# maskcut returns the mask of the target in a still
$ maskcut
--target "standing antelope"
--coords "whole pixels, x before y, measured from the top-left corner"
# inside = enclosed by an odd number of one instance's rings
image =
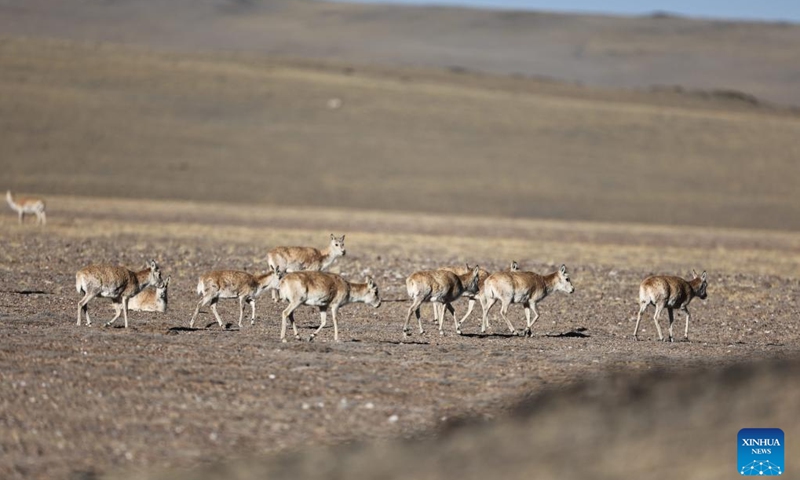
[[[92,325],[88,312],[88,302],[97,296],[111,298],[115,311],[115,316],[104,325],[110,326],[119,318],[120,313],[124,313],[125,328],[128,328],[127,312],[129,299],[137,294],[146,287],[161,284],[161,272],[155,261],[151,260],[147,268],[137,272],[132,271],[124,267],[108,265],[91,265],[83,268],[76,273],[76,288],[79,293],[84,293],[84,297],[79,302],[77,325],[81,325],[81,312],[84,312],[86,319],[86,325]]]
[[[199,277],[197,292],[203,298],[198,302],[190,322],[192,328],[201,307],[210,304],[219,326],[225,325],[216,309],[216,305],[220,298],[238,298],[240,311],[238,325],[242,326],[244,303],[249,303],[251,307],[251,325],[255,324],[255,298],[265,290],[276,290],[283,275],[283,271],[274,269],[270,273],[255,275],[243,271],[229,270],[219,270],[207,272]]]
[[[289,302],[288,306],[282,313],[281,333],[280,338],[282,342],[286,342],[286,335],[287,318],[290,322],[296,339],[300,339],[293,316],[293,311],[301,305],[315,306],[319,307],[321,318],[321,324],[310,336],[309,341],[312,341],[326,324],[327,311],[330,307],[334,329],[334,341],[339,342],[337,318],[337,312],[340,307],[352,303],[361,302],[376,308],[380,307],[381,303],[378,288],[372,278],[368,277],[366,283],[359,283],[349,282],[337,274],[327,272],[311,271],[302,271],[287,274],[280,283],[280,298]]]
[[[8,190],[6,196],[7,202],[12,209],[18,213],[18,223],[22,225],[25,214],[35,214],[37,218],[37,224],[46,225],[45,201],[42,198],[28,197],[29,198],[19,197],[15,200],[10,190]]]
[[[337,237],[330,233],[330,242],[328,246],[321,250],[311,247],[275,247],[268,252],[267,257],[268,266],[273,269],[279,269],[285,272],[292,272],[308,270],[311,271],[324,271],[339,257],[345,256],[346,252],[344,243],[345,235]],[[273,301],[278,301],[278,295],[274,290],[272,294]]]
[[[429,302],[434,303],[434,315],[438,317],[440,335],[444,335],[443,324],[446,309],[452,313],[457,334],[461,333],[458,321],[455,317],[451,303],[467,292],[472,295],[476,294],[479,288],[480,266],[475,266],[470,272],[460,275],[444,270],[420,271],[414,273],[406,279],[407,292],[413,303],[409,308],[403,330],[404,337],[409,335],[409,324],[412,312],[416,315],[420,334],[424,333],[420,316],[420,307],[423,302]],[[438,309],[435,304],[442,304]]]
[[[688,332],[690,316],[688,305],[695,296],[703,300],[707,299],[707,274],[704,270],[699,278],[693,269],[693,279],[688,281],[676,276],[657,275],[648,277],[642,281],[639,291],[639,310],[633,337],[638,341],[638,330],[642,314],[651,303],[655,306],[655,313],[654,318],[659,340],[664,341],[658,320],[661,312],[666,306],[669,316],[669,341],[673,343],[673,324],[674,320],[673,311],[676,308],[683,310],[686,317],[686,322],[684,336],[684,341],[688,341]]]
[[[559,270],[544,276],[532,272],[518,271],[493,273],[484,283],[483,298],[484,309],[481,329],[484,333],[488,323],[488,312],[499,299],[501,303],[501,315],[506,322],[512,334],[516,334],[516,330],[506,316],[509,306],[513,303],[522,303],[524,308],[526,319],[526,328],[523,334],[532,336],[532,326],[540,316],[535,305],[555,290],[571,294],[574,290],[564,264]],[[531,308],[535,316],[531,320]]]
[[[169,276],[159,284],[144,289],[136,295],[130,298],[128,302],[128,310],[135,311],[156,312],[165,313],[168,307],[168,287],[171,277]]]

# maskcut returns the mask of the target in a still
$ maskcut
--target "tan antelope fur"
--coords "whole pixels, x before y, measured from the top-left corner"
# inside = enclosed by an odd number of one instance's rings
[[[217,310],[216,305],[219,299],[238,298],[239,302],[239,314],[238,327],[242,326],[244,303],[249,303],[251,307],[251,325],[255,324],[255,300],[264,290],[276,290],[283,275],[283,271],[274,269],[266,274],[254,275],[244,271],[230,270],[216,270],[205,273],[198,278],[197,293],[202,296],[196,307],[190,322],[192,328],[201,307],[209,304],[220,327],[224,324]]]
[[[274,269],[278,268],[282,271],[287,272],[306,271],[324,271],[339,257],[345,256],[346,252],[345,247],[345,234],[338,238],[334,234],[330,234],[330,241],[327,247],[321,250],[311,247],[300,247],[294,246],[286,247],[282,246],[271,249],[267,255],[267,261],[270,268]],[[274,302],[278,300],[277,292],[273,291],[272,296]]]
[[[686,318],[684,341],[688,341],[688,332],[690,317],[688,305],[695,296],[703,300],[707,299],[707,274],[704,270],[699,277],[693,270],[693,278],[688,281],[676,276],[657,275],[648,277],[642,281],[639,291],[639,310],[633,336],[635,340],[639,340],[637,335],[642,314],[650,304],[655,306],[654,320],[659,340],[664,341],[658,320],[662,310],[666,307],[669,317],[669,342],[674,341],[673,332],[673,325],[674,321],[673,310],[677,308],[684,311]]]
[[[135,272],[121,266],[103,265],[91,265],[83,268],[76,273],[76,289],[80,293],[85,295],[79,302],[77,325],[81,325],[81,311],[85,314],[87,326],[92,324],[88,312],[88,302],[97,296],[111,298],[115,311],[115,316],[104,325],[108,326],[114,323],[119,317],[120,313],[124,313],[125,328],[128,328],[128,320],[127,313],[129,299],[137,294],[148,286],[161,284],[161,271],[155,261],[151,259],[148,268]]]
[[[128,304],[128,311],[134,311],[157,312],[163,313],[167,311],[168,305],[168,287],[171,277],[168,277],[157,285],[147,287],[137,294],[129,299]]]
[[[480,268],[478,276],[478,290],[475,294],[466,290],[461,296],[468,298],[468,308],[466,313],[458,323],[458,333],[460,333],[460,327],[473,311],[476,300],[481,301],[480,292],[486,279],[491,274],[487,270]],[[462,276],[472,272],[473,268],[466,264],[463,266],[451,266],[439,268],[439,270],[451,272],[458,276]],[[435,320],[439,318],[439,314],[437,312],[437,307],[440,309],[444,308],[444,304],[433,303],[434,313]]]
[[[376,308],[380,307],[381,303],[378,287],[372,278],[368,277],[366,283],[359,283],[349,282],[339,275],[327,272],[309,271],[287,273],[280,285],[280,298],[289,302],[288,307],[282,312],[280,340],[286,343],[286,337],[287,318],[291,325],[296,339],[300,339],[294,320],[293,313],[300,305],[314,306],[319,307],[321,318],[320,326],[311,334],[309,341],[313,340],[326,324],[327,312],[330,308],[334,330],[334,341],[339,342],[337,314],[339,308],[347,304],[359,302]]]
[[[412,301],[412,305],[408,308],[407,317],[403,329],[404,336],[409,335],[409,323],[413,312],[416,316],[420,334],[424,333],[420,316],[420,307],[423,302],[429,302],[434,303],[434,315],[438,317],[439,331],[440,335],[444,335],[443,326],[446,309],[452,313],[457,334],[461,333],[460,328],[451,303],[466,293],[474,296],[478,292],[479,284],[480,266],[475,266],[471,271],[461,275],[457,275],[449,271],[441,270],[418,271],[410,275],[406,280],[407,292]],[[435,304],[442,304],[437,308]]]
[[[22,225],[25,214],[35,214],[37,218],[37,224],[46,225],[45,201],[41,198],[27,197],[19,197],[15,199],[9,189],[6,195],[7,202],[12,209],[18,213],[18,223]]]
[[[488,323],[488,314],[494,304],[499,300],[501,304],[501,315],[506,322],[511,333],[515,334],[516,330],[507,317],[508,308],[513,303],[521,303],[524,307],[526,319],[526,328],[523,334],[532,336],[532,327],[539,317],[536,307],[537,303],[553,292],[560,291],[570,294],[574,292],[574,288],[570,281],[566,266],[562,265],[559,270],[543,276],[532,272],[521,271],[499,272],[490,275],[484,283],[483,298],[484,309],[481,329],[484,333]],[[535,316],[531,320],[531,308]]]

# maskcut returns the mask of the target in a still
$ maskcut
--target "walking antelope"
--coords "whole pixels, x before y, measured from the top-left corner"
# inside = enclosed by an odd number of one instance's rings
[[[294,320],[293,313],[300,305],[314,306],[319,307],[321,318],[320,326],[311,334],[309,341],[313,340],[326,324],[327,312],[330,308],[334,330],[334,341],[339,342],[337,318],[337,313],[339,308],[350,303],[360,302],[376,308],[380,307],[381,303],[378,287],[370,276],[365,283],[359,283],[349,282],[337,274],[327,272],[311,271],[303,271],[286,274],[280,285],[280,298],[289,302],[288,307],[282,312],[280,340],[286,343],[287,318],[291,324],[296,339],[300,339]]]
[[[201,307],[209,304],[220,327],[224,324],[217,310],[216,305],[220,298],[239,298],[239,316],[238,327],[242,326],[244,303],[249,303],[251,307],[251,325],[255,324],[255,298],[265,290],[276,290],[284,273],[282,270],[273,269],[272,271],[261,275],[254,275],[244,271],[228,270],[218,270],[207,272],[199,277],[197,288],[197,293],[202,296],[196,307],[190,322],[192,328]]]
[[[308,270],[311,271],[324,271],[339,257],[345,256],[346,252],[344,243],[345,235],[337,238],[334,234],[330,234],[330,242],[328,246],[321,250],[311,247],[300,247],[294,246],[286,247],[282,246],[271,249],[267,255],[267,262],[271,269],[279,269],[285,272],[292,272]],[[272,296],[273,300],[277,302],[278,300],[277,292],[273,291]]]
[[[484,284],[483,297],[484,309],[481,329],[484,333],[488,323],[488,312],[499,299],[501,303],[501,315],[506,322],[511,333],[515,334],[516,330],[507,317],[508,308],[513,303],[521,303],[524,307],[526,319],[526,328],[523,334],[532,336],[532,326],[540,316],[535,305],[555,290],[571,294],[575,290],[570,281],[566,266],[562,265],[559,270],[543,276],[532,272],[521,271],[501,272],[494,273],[487,278]],[[531,320],[531,308],[535,316]]]
[[[31,197],[26,198],[22,197],[14,198],[11,191],[8,189],[6,196],[7,202],[12,209],[18,213],[18,223],[22,225],[25,214],[35,214],[37,218],[37,223],[45,226],[46,222],[45,203],[43,199]]]
[[[688,305],[695,296],[703,300],[707,299],[707,274],[704,270],[699,277],[693,269],[693,278],[688,281],[676,276],[657,275],[648,277],[642,281],[639,291],[639,310],[633,336],[635,340],[639,340],[637,335],[642,314],[650,304],[655,306],[654,320],[660,341],[664,340],[658,320],[662,309],[667,308],[669,319],[669,341],[673,343],[673,325],[674,319],[673,310],[677,308],[684,311],[686,318],[684,341],[688,341],[688,332],[690,317]]]
[[[128,310],[137,311],[156,312],[165,313],[168,306],[168,287],[171,277],[169,276],[164,280],[156,285],[148,287],[144,289],[136,295],[130,298],[128,302]]]
[[[416,315],[420,334],[424,333],[420,316],[420,307],[423,302],[429,302],[434,303],[434,315],[438,317],[439,331],[440,335],[444,335],[443,324],[446,309],[452,313],[457,334],[461,333],[459,324],[454,314],[454,310],[451,303],[467,292],[472,295],[476,294],[479,288],[480,266],[475,266],[471,272],[460,275],[444,270],[418,271],[412,274],[406,280],[407,292],[413,303],[408,310],[407,317],[403,329],[404,337],[409,334],[409,324],[412,312]],[[438,309],[435,304],[442,304]]]
[[[155,261],[151,259],[148,268],[135,272],[121,266],[103,265],[91,265],[83,268],[76,273],[76,290],[85,295],[79,302],[77,325],[81,325],[81,311],[85,314],[87,326],[92,324],[88,312],[88,302],[97,296],[111,298],[115,311],[115,316],[104,325],[110,326],[119,318],[120,313],[124,313],[125,328],[128,328],[127,312],[129,299],[137,294],[146,287],[161,284],[161,272]]]
[[[468,310],[458,323],[459,329],[472,312],[474,308],[475,302],[477,299],[480,303],[483,311],[485,308],[482,295],[483,287],[486,279],[490,274],[489,272],[480,268],[478,286],[478,291],[475,295],[469,292],[466,292],[462,295],[469,299],[468,306]],[[462,275],[472,270],[467,263],[464,267],[459,266],[453,267],[445,267],[439,269],[441,270],[451,271],[457,275]],[[509,267],[508,271],[512,272],[519,271],[518,263],[516,261],[512,261]],[[437,304],[433,304],[435,309]],[[436,313],[433,314],[436,318]]]
[[[460,321],[458,321],[457,328],[459,334],[460,332],[460,327],[473,311],[476,300],[480,301],[483,308],[483,304],[480,296],[480,292],[486,279],[491,274],[486,270],[479,267],[478,278],[478,288],[477,292],[464,291],[462,295],[468,299],[468,307],[467,311]],[[456,266],[439,268],[440,271],[448,271],[458,276],[465,275],[471,273],[473,269],[467,264],[463,266]],[[440,309],[444,308],[444,304],[433,303],[434,313],[435,320],[439,318],[437,311],[437,307]]]

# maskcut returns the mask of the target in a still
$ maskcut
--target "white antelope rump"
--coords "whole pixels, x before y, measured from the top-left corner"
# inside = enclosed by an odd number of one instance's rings
[[[412,301],[412,305],[408,308],[407,317],[403,329],[404,336],[409,336],[409,325],[412,313],[416,315],[420,334],[424,334],[420,314],[420,307],[423,302],[430,302],[434,304],[434,315],[438,317],[439,331],[440,335],[444,335],[443,326],[446,309],[452,313],[457,334],[461,333],[459,324],[454,314],[454,310],[451,303],[466,293],[473,296],[478,292],[479,284],[480,266],[475,266],[470,272],[460,275],[444,270],[418,271],[409,276],[406,280],[407,292]],[[436,304],[442,304],[437,308]]]
[[[127,315],[129,299],[147,287],[160,284],[162,280],[160,270],[155,261],[151,260],[148,267],[140,271],[132,271],[124,267],[108,265],[91,265],[83,268],[76,273],[76,289],[80,293],[85,295],[79,302],[77,325],[81,324],[81,311],[85,314],[87,327],[92,324],[88,312],[88,302],[97,296],[111,298],[115,311],[115,316],[104,325],[110,326],[119,318],[120,313],[124,313],[125,328],[128,328],[128,319]]]
[[[346,255],[345,242],[345,234],[338,238],[334,234],[330,234],[330,241],[327,247],[321,250],[311,247],[283,246],[275,247],[267,253],[267,262],[271,269],[279,269],[284,272],[311,271],[324,271],[338,258]],[[272,295],[273,301],[278,301],[277,293],[273,291]]]
[[[483,333],[488,325],[488,313],[497,301],[501,302],[501,315],[506,322],[511,334],[517,334],[516,330],[507,317],[508,308],[513,303],[521,303],[524,308],[526,319],[526,328],[523,334],[532,336],[532,327],[539,317],[536,307],[537,303],[555,291],[560,291],[570,294],[574,292],[574,288],[571,282],[565,265],[562,265],[558,271],[545,275],[540,275],[533,272],[520,271],[498,272],[489,276],[484,283],[483,298],[484,309],[481,329]],[[531,309],[535,316],[531,319]]]
[[[202,296],[191,318],[190,328],[194,326],[195,321],[201,307],[209,304],[219,326],[225,326],[217,310],[216,305],[220,298],[239,298],[239,315],[238,326],[241,327],[244,313],[244,303],[249,303],[251,307],[251,325],[255,324],[255,299],[265,290],[277,290],[284,271],[273,269],[272,271],[261,275],[254,275],[247,272],[234,270],[218,270],[207,272],[199,277],[197,288],[197,293]]]
[[[168,305],[168,286],[172,277],[168,276],[165,280],[158,284],[144,289],[136,295],[130,298],[128,302],[128,311],[134,311],[157,312],[163,313],[167,311]]]
[[[490,274],[486,269],[479,268],[478,279],[478,291],[475,293],[465,290],[462,296],[468,298],[468,308],[465,314],[457,324],[457,330],[460,334],[460,327],[473,311],[476,300],[480,301],[483,308],[483,304],[480,295],[484,283]],[[466,264],[463,266],[455,266],[438,268],[442,271],[448,271],[458,276],[462,276],[471,273],[473,268]],[[433,303],[434,313],[435,320],[439,318],[439,314],[437,312],[437,307],[440,309],[444,308],[444,304]]]
[[[320,326],[311,334],[309,341],[313,340],[326,324],[327,312],[330,308],[334,330],[334,341],[339,342],[337,318],[338,309],[343,306],[352,303],[360,302],[376,308],[380,307],[381,303],[378,287],[372,278],[368,277],[366,283],[349,282],[337,274],[327,272],[309,271],[302,271],[287,274],[280,283],[280,298],[289,302],[288,307],[282,312],[280,340],[286,342],[285,334],[288,320],[291,324],[296,339],[300,339],[294,320],[293,313],[300,305],[314,306],[319,307],[321,318]]]
[[[669,341],[673,343],[673,325],[674,319],[673,310],[677,308],[684,311],[686,318],[684,341],[688,341],[688,332],[690,317],[688,305],[695,296],[703,300],[707,299],[707,274],[704,270],[699,277],[693,269],[693,279],[688,281],[676,276],[657,275],[648,277],[642,281],[639,291],[639,310],[633,336],[635,340],[639,340],[637,335],[642,314],[650,304],[655,306],[654,320],[660,342],[664,340],[658,319],[662,310],[666,307],[669,317]]]
[[[46,225],[45,201],[41,198],[29,197],[19,197],[15,200],[12,193],[9,189],[6,195],[7,202],[12,209],[18,213],[18,220],[19,224],[22,224],[26,214],[35,214],[37,218],[37,224]]]

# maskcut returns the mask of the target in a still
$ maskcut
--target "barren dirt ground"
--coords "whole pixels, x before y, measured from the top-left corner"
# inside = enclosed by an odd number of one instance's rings
[[[280,209],[213,204],[51,197],[48,227],[18,226],[11,211],[0,216],[0,420],[0,478],[89,478],[111,472],[189,467],[349,441],[405,437],[432,432],[452,418],[482,419],[504,417],[520,397],[563,388],[609,373],[680,369],[687,372],[766,358],[794,358],[800,345],[797,323],[800,263],[800,235],[791,233],[414,215],[316,209]],[[379,309],[354,304],[341,310],[340,343],[332,343],[332,328],[326,328],[313,344],[305,340],[320,318],[312,308],[302,308],[297,317],[304,341],[278,342],[280,307],[264,296],[257,305],[257,325],[235,326],[236,301],[220,302],[220,311],[230,325],[220,329],[205,308],[198,329],[188,329],[198,274],[213,268],[265,269],[264,255],[271,246],[282,244],[324,245],[329,233],[347,233],[347,254],[333,269],[352,279],[375,276],[385,302]],[[557,294],[542,303],[534,338],[509,337],[497,311],[491,311],[492,329],[486,336],[478,333],[478,316],[475,312],[460,337],[449,323],[442,338],[430,323],[430,307],[424,309],[427,333],[403,339],[401,329],[407,307],[403,279],[415,270],[468,261],[496,271],[513,259],[541,274],[566,262],[577,290],[570,296]],[[113,311],[106,300],[92,301],[93,326],[75,326],[78,299],[73,274],[85,264],[105,261],[136,267],[153,257],[171,277],[169,310],[166,314],[130,313],[131,329],[101,327]],[[709,300],[692,302],[691,342],[656,343],[651,310],[643,321],[642,342],[632,341],[638,283],[649,274],[659,272],[687,275],[692,268],[709,270]],[[511,308],[510,318],[519,328],[524,322],[520,306]],[[676,316],[676,332],[683,332],[683,316]],[[681,443],[689,431],[668,437]],[[459,301],[456,313],[463,314],[466,305]]]

